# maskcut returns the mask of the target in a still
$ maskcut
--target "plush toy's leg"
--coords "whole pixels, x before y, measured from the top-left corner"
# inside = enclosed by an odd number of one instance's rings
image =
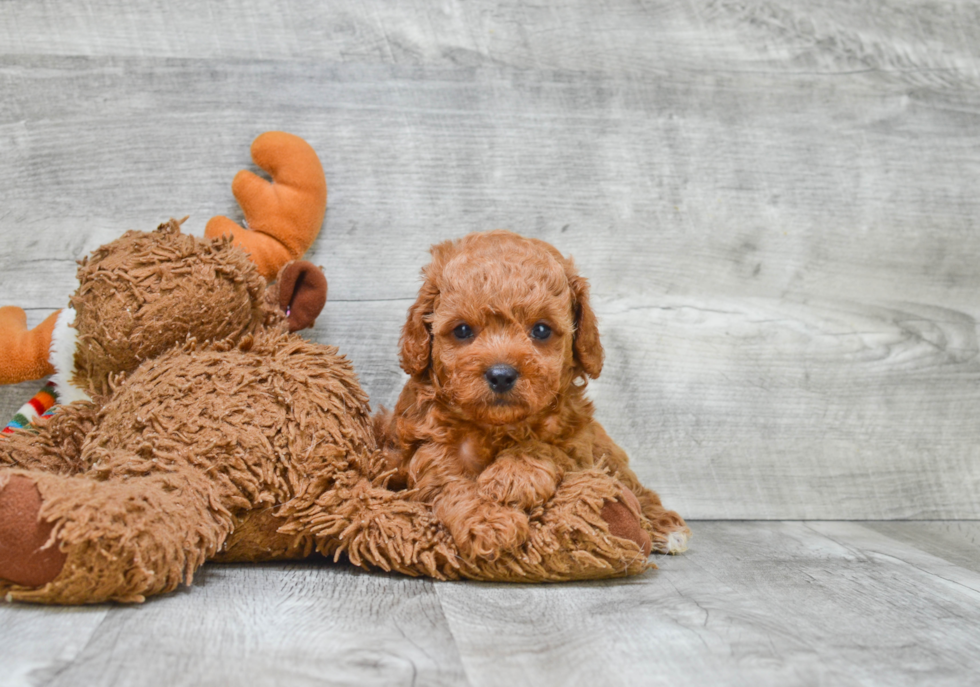
[[[652,540],[652,551],[663,554],[673,554],[682,553],[687,550],[689,541],[692,535],[691,531],[683,519],[679,514],[664,507],[658,494],[642,485],[634,473],[627,466],[620,466],[613,474],[630,490],[629,495],[634,496],[643,516],[642,525]]]
[[[639,573],[650,567],[642,545],[650,539],[637,531],[641,517],[635,501],[624,495],[622,484],[597,469],[568,475],[548,504],[531,512],[531,535],[518,551],[503,552],[493,560],[465,560],[459,556],[452,537],[434,515],[430,505],[410,500],[411,492],[391,492],[365,480],[328,490],[311,506],[294,511],[286,531],[307,532],[315,536],[318,551],[326,555],[345,554],[356,565],[444,579],[466,578],[503,581],[548,581],[607,578]],[[621,507],[625,512],[612,512]]]
[[[268,507],[249,511],[236,518],[232,531],[226,539],[223,547],[211,560],[219,562],[246,562],[301,559],[310,556],[314,549],[313,537],[306,533],[285,533],[277,531],[288,523],[286,519],[278,516],[274,507]]]
[[[248,229],[242,227],[226,217],[216,216],[209,221],[205,231],[208,239],[231,234],[235,244],[245,249],[268,282],[274,280],[280,268],[290,260],[297,259],[309,249],[319,231],[325,213],[327,193],[322,166],[315,152],[302,138],[283,132],[266,132],[255,139],[250,149],[254,162],[273,177],[271,183],[248,171],[240,171],[233,181],[232,190],[242,209]]]
[[[41,503],[35,511],[42,531],[4,532],[9,541],[0,543],[7,551],[20,551],[22,556],[37,556],[37,544],[46,526],[55,549],[64,555],[63,565],[53,580],[16,574],[15,566],[25,564],[10,556],[5,568],[0,568],[0,575],[7,575],[6,581],[0,581],[0,593],[11,599],[46,603],[89,603],[109,600],[141,601],[148,595],[173,590],[182,582],[189,583],[195,570],[220,547],[232,526],[232,515],[212,502],[207,482],[198,476],[178,472],[146,476],[139,479],[101,481],[85,476],[67,476],[8,469],[2,472],[5,485],[18,485],[14,495],[23,501],[33,485]],[[48,573],[56,566],[49,562]],[[34,553],[25,553],[34,545]]]
[[[11,384],[41,378],[55,371],[49,360],[50,349],[52,334],[60,311],[53,313],[34,329],[28,330],[26,314],[21,308],[10,306],[0,308],[0,385]]]
[[[74,474],[87,468],[81,458],[84,439],[95,425],[98,406],[91,402],[79,401],[60,407],[55,415],[38,421],[38,432],[17,430],[0,438],[0,468],[9,467],[65,474]]]
[[[626,494],[621,483],[599,469],[566,474],[554,497],[542,507],[531,513],[531,535],[524,547],[515,554],[508,554],[494,561],[476,562],[462,571],[463,576],[475,579],[521,581],[553,581],[607,578],[637,574],[653,566],[647,560],[649,539],[639,531],[642,519],[637,503]]]
[[[54,579],[63,568],[66,558],[53,537],[53,523],[40,517],[42,499],[33,477],[34,473],[58,473],[66,475],[77,473],[85,467],[80,459],[82,442],[94,424],[97,407],[91,402],[78,402],[62,407],[57,415],[40,421],[37,432],[17,430],[0,438],[0,579],[28,587],[40,587]],[[21,468],[19,472],[4,468]]]
[[[414,576],[425,575],[441,579],[455,579],[459,577],[456,548],[448,531],[437,522],[429,505],[405,499],[405,492],[394,492],[380,486],[380,480],[371,481],[352,472],[339,475],[315,501],[293,502],[285,505],[280,512],[289,520],[280,532],[308,534],[313,537],[318,553],[336,558],[346,555],[353,564],[366,568],[374,567]]]
[[[644,518],[643,526],[652,539],[652,549],[658,553],[681,553],[687,550],[692,533],[681,516],[675,512],[666,509],[657,494],[643,485],[629,466],[627,454],[605,433],[601,426],[595,425],[595,453],[602,457],[602,461],[612,472],[614,477],[625,485],[637,499]]]
[[[664,507],[656,493],[644,487],[637,481],[631,488],[640,503],[644,517],[643,526],[652,538],[653,552],[664,554],[679,554],[687,550],[692,534],[690,529],[679,514]]]

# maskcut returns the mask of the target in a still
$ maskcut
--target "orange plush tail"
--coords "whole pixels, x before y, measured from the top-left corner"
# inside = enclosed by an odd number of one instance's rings
[[[26,313],[20,308],[12,306],[0,307],[0,384],[10,384],[37,379],[53,373],[54,369],[48,360],[53,330],[60,310],[53,313],[34,329],[28,330],[26,324]]]
[[[215,216],[208,223],[204,234],[210,238],[231,234],[234,243],[247,251],[263,276],[271,282],[284,264],[302,256],[311,246],[319,231],[325,213],[327,192],[322,166],[314,150],[302,138],[283,132],[266,132],[257,137],[250,148],[253,162],[272,176],[272,183],[246,170],[239,171],[232,184],[232,190],[243,211],[247,230],[224,216]]]

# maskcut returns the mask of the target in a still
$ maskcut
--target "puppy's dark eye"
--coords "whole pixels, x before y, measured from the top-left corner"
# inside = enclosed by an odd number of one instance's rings
[[[453,331],[453,334],[456,339],[461,341],[473,338],[474,333],[471,327],[467,323],[462,323],[455,327]]]
[[[530,333],[533,338],[542,341],[546,340],[552,335],[552,330],[546,323],[539,322],[533,326]]]

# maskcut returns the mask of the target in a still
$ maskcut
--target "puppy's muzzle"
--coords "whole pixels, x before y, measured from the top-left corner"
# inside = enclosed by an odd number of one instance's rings
[[[519,376],[518,372],[514,367],[504,364],[496,364],[487,369],[484,375],[487,382],[492,391],[498,394],[502,394],[511,390],[514,386]]]

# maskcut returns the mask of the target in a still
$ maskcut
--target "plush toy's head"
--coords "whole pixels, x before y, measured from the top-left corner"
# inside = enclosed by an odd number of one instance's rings
[[[11,384],[52,374],[60,403],[87,398],[89,393],[104,394],[111,388],[110,375],[132,371],[143,362],[175,346],[195,342],[245,346],[258,328],[283,326],[292,331],[311,326],[326,298],[326,281],[315,266],[295,261],[310,247],[319,230],[325,212],[326,188],[322,166],[314,150],[300,138],[284,132],[266,132],[255,139],[251,151],[254,162],[271,176],[270,182],[245,169],[237,174],[231,188],[243,211],[248,229],[221,215],[209,221],[202,239],[180,233],[180,222],[172,220],[153,232],[130,232],[84,259],[78,273],[80,286],[67,309],[54,313],[33,329],[28,331],[26,313],[15,306],[0,307],[0,384]],[[271,292],[266,290],[266,282],[276,282]]]
[[[324,304],[327,284],[320,271],[308,263],[292,262],[283,267],[280,276],[270,288],[246,253],[226,238],[204,239],[181,233],[179,221],[171,220],[152,232],[130,231],[82,260],[78,271],[79,287],[70,303],[76,315],[71,326],[75,331],[72,385],[89,393],[108,394],[111,375],[132,371],[145,361],[169,349],[192,342],[203,343],[223,342],[236,347],[261,328],[276,327],[295,330],[310,326]]]
[[[202,342],[237,339],[282,319],[280,311],[272,308],[265,298],[266,283],[244,252],[231,246],[229,240],[208,241],[180,233],[178,222],[172,221],[151,232],[130,231],[81,260],[78,274],[80,286],[70,301],[76,315],[72,325],[77,331],[74,385],[83,388],[89,386],[98,393],[105,393],[109,374],[134,370],[140,363],[190,339]]]

